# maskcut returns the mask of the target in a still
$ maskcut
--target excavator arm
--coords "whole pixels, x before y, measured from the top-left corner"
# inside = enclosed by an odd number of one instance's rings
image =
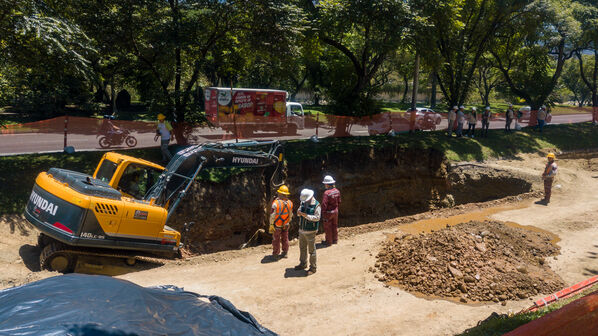
[[[168,213],[166,224],[174,212],[201,170],[208,168],[255,168],[277,166],[277,172],[282,159],[282,146],[279,141],[273,140],[271,141],[251,141],[236,143],[208,143],[189,147],[180,151],[175,155],[157,181],[146,193],[144,200],[159,206],[167,207]]]

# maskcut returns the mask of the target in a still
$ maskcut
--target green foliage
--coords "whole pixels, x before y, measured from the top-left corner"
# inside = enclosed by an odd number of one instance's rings
[[[408,8],[404,2],[391,0],[371,1],[345,0],[324,0],[316,3],[308,2],[307,7],[317,32],[318,39],[328,47],[324,49],[327,63],[321,83],[325,93],[332,101],[331,109],[335,114],[346,115],[364,115],[376,113],[380,110],[373,98],[385,82],[384,74],[381,74],[381,68],[387,59],[403,41],[405,30],[411,22]]]
[[[515,0],[493,1],[418,0],[400,1],[325,0],[317,1],[291,0],[53,0],[36,1],[16,0],[0,2],[0,106],[13,105],[13,110],[43,118],[62,111],[66,105],[76,105],[87,114],[100,113],[106,104],[110,105],[116,93],[126,87],[151,114],[163,113],[179,121],[204,122],[202,87],[219,85],[285,89],[291,93],[291,99],[302,89],[311,90],[315,104],[322,100],[329,104],[328,112],[341,115],[369,115],[381,110],[376,98],[382,92],[402,91],[403,103],[413,75],[415,54],[421,55],[422,78],[436,77],[448,105],[466,103],[477,88],[481,100],[487,101],[494,89],[509,99],[523,98],[533,107],[548,100],[560,100],[563,92],[557,85],[567,58],[596,51],[598,40],[598,9],[594,2],[586,0]],[[581,82],[593,93],[597,105],[597,72],[589,64]],[[570,91],[581,92],[581,86],[569,80]]]
[[[9,7],[0,6],[0,17],[6,18],[0,26],[0,83],[3,92],[0,101],[3,105],[10,104],[25,112],[36,112],[46,115],[59,111],[67,104],[85,102],[89,98],[85,83],[89,76],[90,66],[89,58],[95,53],[88,38],[78,26],[60,18],[45,15],[34,3],[26,1],[16,1]]]
[[[589,101],[590,103],[592,94],[590,88],[582,81],[579,64],[575,58],[567,62],[563,70],[562,81],[565,86],[571,93],[572,97],[580,107]],[[583,55],[584,61],[582,64],[586,73],[591,73],[593,66],[593,59],[588,55]]]
[[[546,0],[548,1],[535,1],[514,19],[511,24],[502,28],[499,32],[499,38],[491,50],[496,65],[501,71],[511,91],[516,95],[526,100],[529,105],[534,109],[547,102],[556,86],[563,69],[565,61],[574,55],[573,43],[580,33],[580,25],[572,15],[571,5],[570,1]]]
[[[465,103],[468,97],[475,71],[478,67],[481,58],[495,42],[495,36],[498,29],[506,25],[510,27],[512,18],[516,17],[531,0],[483,1],[456,1],[450,0],[435,2],[423,0],[412,0],[412,8],[417,9],[424,21],[428,22],[429,26],[424,26],[416,36],[420,40],[427,42],[428,47],[423,55],[427,64],[438,72],[439,85],[449,105],[459,105]]]

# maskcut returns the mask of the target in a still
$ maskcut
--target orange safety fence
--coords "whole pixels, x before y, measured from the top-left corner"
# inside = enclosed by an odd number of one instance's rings
[[[598,328],[598,291],[578,299],[564,306],[559,309],[521,326],[505,335],[506,336],[531,336],[586,335],[596,335]]]
[[[387,134],[392,131],[399,133],[414,131],[447,130],[447,113],[425,112],[386,112],[364,117],[335,116],[326,114],[261,116],[232,114],[220,120],[214,119],[208,124],[181,124],[173,123],[173,144],[181,145],[220,141],[229,141],[264,138],[280,140],[334,137],[348,137]],[[65,123],[66,116],[46,120],[7,126],[0,129],[0,154],[9,154],[51,151],[61,151],[64,146],[66,132],[66,145],[72,146],[77,150],[91,150],[113,148],[152,147],[160,145],[155,139],[157,122],[116,120],[69,116]],[[594,108],[593,113],[556,115],[549,122],[564,123],[583,122],[598,119],[598,109]],[[511,122],[511,129],[536,125],[535,115],[532,111]],[[491,129],[504,129],[506,123],[504,113],[493,113],[489,125]],[[476,135],[481,131],[481,112],[477,112]],[[463,134],[467,132],[468,121],[464,119]],[[452,128],[457,129],[456,121]]]

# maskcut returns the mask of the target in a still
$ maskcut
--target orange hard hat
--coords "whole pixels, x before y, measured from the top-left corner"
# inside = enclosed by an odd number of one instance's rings
[[[164,114],[160,113],[157,115],[157,119],[161,121],[166,119],[166,116]]]
[[[549,153],[547,156],[547,158],[550,158],[554,160],[556,158],[554,153]]]

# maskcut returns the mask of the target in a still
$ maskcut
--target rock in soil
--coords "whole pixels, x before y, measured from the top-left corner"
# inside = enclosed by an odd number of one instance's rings
[[[435,296],[460,299],[466,297],[468,302],[518,300],[533,296],[539,293],[546,294],[552,293],[562,288],[564,284],[561,278],[542,262],[538,262],[539,258],[558,255],[560,249],[550,242],[551,238],[547,234],[508,226],[498,221],[487,221],[483,222],[471,221],[423,235],[407,236],[386,242],[377,257],[376,267],[381,274],[380,279],[398,286],[408,291]]]

